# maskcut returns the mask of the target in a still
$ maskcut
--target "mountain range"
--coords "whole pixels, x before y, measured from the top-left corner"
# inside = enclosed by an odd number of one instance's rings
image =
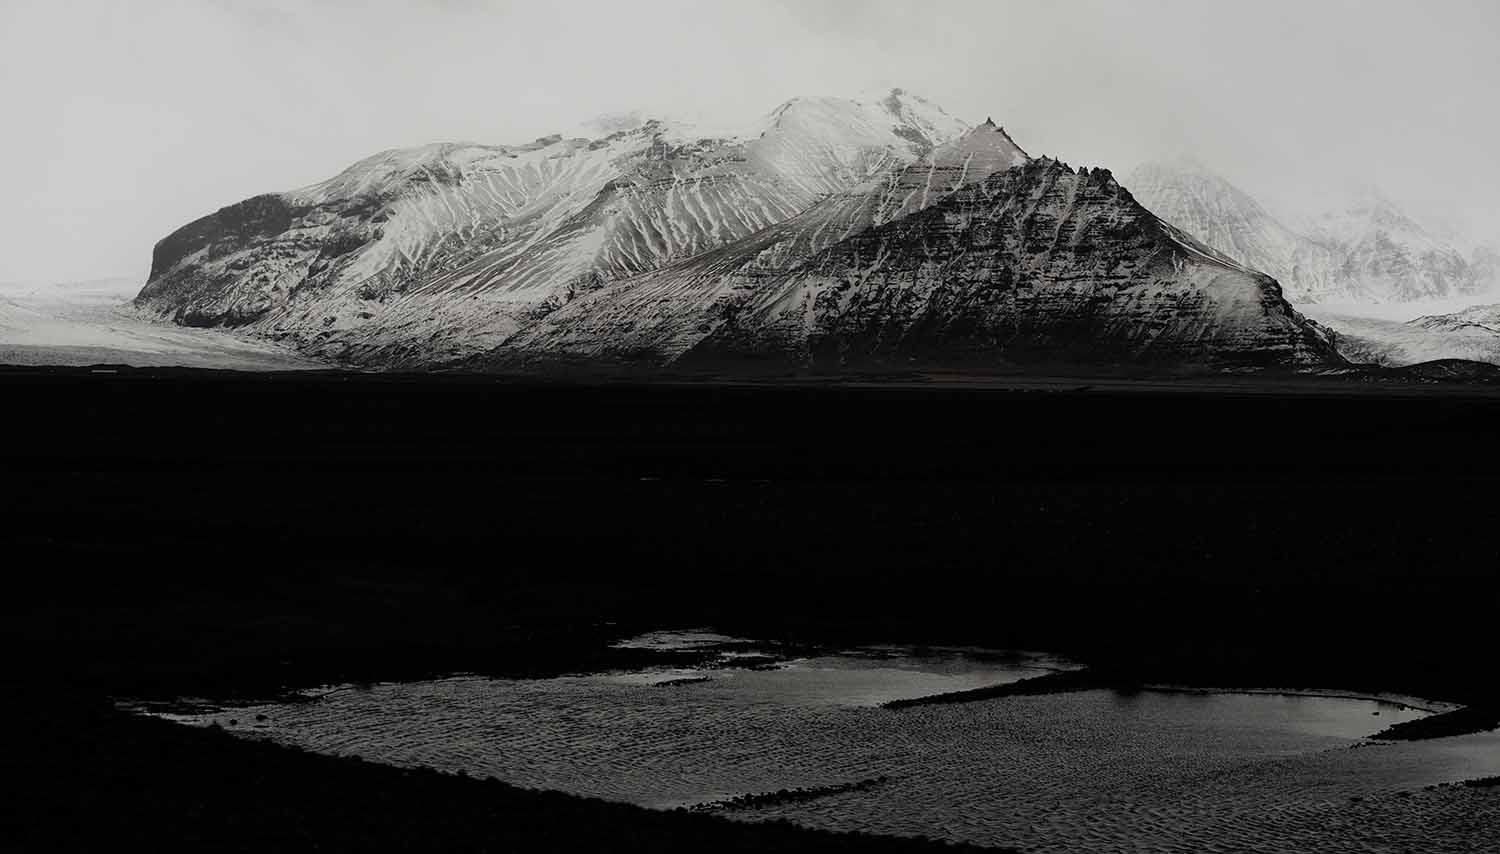
[[[233,327],[339,363],[378,368],[532,368],[551,365],[844,367],[1062,362],[1306,367],[1343,364],[1325,330],[1293,310],[1273,277],[1155,216],[1104,168],[1073,168],[1051,157],[1033,158],[991,120],[971,128],[924,99],[898,89],[870,99],[796,98],[742,127],[713,129],[635,116],[616,117],[597,138],[550,136],[519,146],[441,144],[377,153],[324,182],[294,191],[257,196],[187,224],[156,244],[149,280],[134,302],[153,315],[187,325]]]
[[[1193,158],[1146,163],[1131,172],[1127,182],[1140,200],[1152,211],[1230,257],[1275,277],[1293,303],[1394,303],[1451,298],[1482,293],[1497,284],[1497,267],[1493,250],[1477,249],[1472,258],[1432,233],[1375,189],[1361,188],[1327,210],[1294,227],[1288,225],[1249,194]]]

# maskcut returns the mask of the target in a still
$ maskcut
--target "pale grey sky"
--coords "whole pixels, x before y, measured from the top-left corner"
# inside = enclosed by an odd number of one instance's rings
[[[380,149],[443,140],[520,143],[599,114],[641,108],[749,119],[798,94],[852,94],[878,86],[906,87],[977,123],[992,115],[1029,151],[1125,172],[1143,159],[1188,151],[1271,202],[1316,204],[1322,186],[1354,179],[1375,183],[1419,212],[1450,215],[1492,239],[1500,238],[1500,161],[1493,154],[1500,127],[1495,91],[1500,85],[1500,5],[1490,0],[1423,2],[1144,0],[986,0],[869,0],[529,2],[218,2],[3,0],[0,4],[0,150],[7,168],[0,218],[0,279],[66,280],[117,275],[145,276],[153,242],[190,220],[248,196],[311,184]]]

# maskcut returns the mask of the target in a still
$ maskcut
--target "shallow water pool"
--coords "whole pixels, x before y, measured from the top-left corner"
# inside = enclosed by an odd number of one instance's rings
[[[953,649],[863,648],[794,658],[776,657],[749,641],[701,633],[660,633],[631,641],[637,648],[720,650],[706,666],[521,681],[469,677],[329,690],[314,701],[226,710],[177,718],[325,752],[406,765],[422,765],[660,808],[714,804],[742,795],[804,788],[807,796],[764,801],[725,814],[747,819],[779,818],[832,829],[929,836],[1043,851],[1363,850],[1408,839],[1421,850],[1480,850],[1500,831],[1500,790],[1429,786],[1500,773],[1500,735],[1493,733],[1414,743],[1373,743],[1367,738],[1390,724],[1423,716],[1424,710],[1372,699],[1274,694],[1094,690],[889,710],[880,703],[1014,681],[1072,667],[1068,661],[1042,655]]]

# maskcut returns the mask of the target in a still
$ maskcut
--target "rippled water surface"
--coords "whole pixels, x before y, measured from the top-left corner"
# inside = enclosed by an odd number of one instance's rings
[[[885,701],[1010,682],[1070,666],[1043,656],[963,650],[863,649],[803,658],[769,660],[750,643],[705,633],[662,633],[635,640],[638,649],[722,649],[709,666],[523,681],[464,677],[331,690],[312,702],[251,707],[183,718],[325,752],[457,770],[519,784],[662,807],[702,804],[747,794],[878,781],[855,789],[732,811],[738,819],[782,818],[817,827],[929,836],[1046,851],[1500,850],[1500,788],[1426,787],[1500,772],[1500,733],[1392,745],[1366,740],[1387,725],[1426,714],[1410,707],[1363,699],[1265,694],[1090,691],[887,710]]]

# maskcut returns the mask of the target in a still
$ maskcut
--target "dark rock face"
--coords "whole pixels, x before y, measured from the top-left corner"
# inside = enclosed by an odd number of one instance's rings
[[[188,255],[204,250],[208,259],[221,257],[242,243],[272,237],[286,231],[291,225],[295,213],[279,195],[267,194],[249,199],[192,222],[160,241],[154,249],[150,278],[154,280],[182,262]]]
[[[691,357],[758,352],[770,344],[792,351],[802,349],[813,364],[909,359],[964,362],[998,355],[1017,361],[1156,361],[1235,365],[1312,364],[1330,359],[1333,348],[1286,305],[1274,280],[1226,262],[1164,227],[1102,169],[1071,171],[1066,165],[1045,159],[998,174],[926,210],[846,240],[766,284],[732,319],[692,350]]]
[[[557,312],[486,357],[479,365],[518,367],[562,359],[716,366],[752,362],[834,368],[863,364],[995,365],[1010,362],[1186,364],[1219,367],[1342,364],[1324,332],[1291,309],[1273,279],[1235,264],[1167,225],[1140,206],[1106,169],[1077,170],[1045,157],[968,184],[923,209],[802,254],[783,251],[778,242],[807,245],[795,220],[743,243],[619,284]]]
[[[244,325],[266,313],[273,305],[274,288],[265,288],[291,260],[306,256],[312,248],[287,235],[310,211],[296,208],[282,196],[267,193],[219,210],[187,225],[160,241],[154,249],[150,279],[137,301],[146,301],[166,297],[179,304],[171,319],[188,326]],[[245,247],[256,247],[246,254]]]

